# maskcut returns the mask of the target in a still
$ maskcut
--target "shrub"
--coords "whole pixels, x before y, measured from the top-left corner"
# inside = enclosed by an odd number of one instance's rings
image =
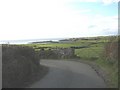
[[[118,59],[118,37],[117,36],[115,37],[110,37],[109,41],[105,46],[105,55],[107,61],[108,59],[108,62],[112,63],[116,63]]]
[[[2,87],[5,88],[10,88],[21,87],[24,81],[25,83],[34,73],[35,72],[39,69],[37,68],[40,67],[39,58],[37,53],[35,53],[34,49],[29,47],[22,46],[12,45],[3,45],[2,48]]]

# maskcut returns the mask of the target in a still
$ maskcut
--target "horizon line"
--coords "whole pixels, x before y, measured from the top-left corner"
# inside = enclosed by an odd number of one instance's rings
[[[20,41],[25,40],[23,41],[32,40],[49,40],[54,39],[52,40],[60,39],[58,40],[65,39],[75,38],[79,38],[92,37],[96,37],[109,36],[119,36],[119,34],[117,35],[104,35],[92,36],[87,36],[75,37],[65,37],[61,38],[63,37],[53,38],[39,38],[27,39],[20,39],[14,40],[16,39],[12,40],[14,39],[8,40],[0,40],[0,42],[3,41]]]

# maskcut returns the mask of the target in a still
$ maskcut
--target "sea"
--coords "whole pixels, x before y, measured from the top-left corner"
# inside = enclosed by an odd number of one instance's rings
[[[28,44],[33,42],[37,42],[48,41],[57,41],[62,40],[67,38],[49,38],[47,39],[31,39],[17,40],[0,40],[0,44]]]

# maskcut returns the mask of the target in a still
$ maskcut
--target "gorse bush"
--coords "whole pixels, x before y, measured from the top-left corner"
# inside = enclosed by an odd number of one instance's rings
[[[2,48],[2,87],[5,88],[10,88],[21,87],[21,86],[25,81],[26,83],[28,79],[30,79],[33,74],[38,71],[39,66],[40,68],[39,58],[38,54],[35,52],[33,48],[28,47],[24,46],[10,45],[3,45]]]
[[[105,46],[104,51],[104,53],[103,53],[105,57],[104,57],[106,61],[109,66],[110,69],[109,70],[108,75],[110,76],[108,76],[111,81],[111,86],[118,87],[118,50],[119,48],[118,47],[120,43],[120,37],[118,36],[111,36],[108,40],[108,41]]]
[[[117,37],[113,36],[115,37],[111,37],[110,36],[109,41],[110,42],[106,43],[105,48],[105,52],[104,56],[106,57],[106,61],[107,60],[109,61],[107,62],[114,63],[118,62],[118,37],[116,36]]]

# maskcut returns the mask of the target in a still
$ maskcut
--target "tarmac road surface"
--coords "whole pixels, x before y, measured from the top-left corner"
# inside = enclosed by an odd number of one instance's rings
[[[31,85],[30,88],[105,88],[106,86],[106,85],[103,79],[97,75],[97,74],[89,65],[78,62],[72,61],[55,60],[41,60],[41,64],[46,66],[49,67],[49,71],[47,75],[46,75],[39,81]]]

